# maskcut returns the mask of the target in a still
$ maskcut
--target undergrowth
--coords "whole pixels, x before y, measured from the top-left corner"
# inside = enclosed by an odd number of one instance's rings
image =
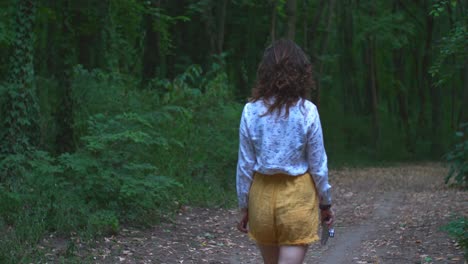
[[[464,252],[465,259],[468,259],[468,218],[466,217],[459,217],[452,221],[448,224],[442,227],[442,230],[448,233],[451,237],[455,239]]]
[[[450,170],[445,180],[445,184],[452,184],[458,186],[467,190],[468,188],[468,123],[465,123],[460,126],[460,130],[456,134],[458,141],[450,152],[445,156],[446,160],[450,165]]]
[[[76,152],[57,154],[43,149],[31,148],[27,152],[1,156],[0,164],[0,263],[30,262],[42,257],[36,246],[45,234],[53,232],[58,236],[67,237],[77,233],[84,240],[99,236],[117,234],[122,225],[150,225],[165,217],[180,206],[187,204],[203,206],[231,206],[235,204],[234,190],[235,166],[237,158],[237,131],[242,105],[233,102],[226,74],[222,64],[216,64],[204,74],[199,66],[193,66],[173,80],[152,80],[145,89],[141,89],[137,82],[127,76],[95,70],[89,71],[77,66],[74,71],[72,94],[75,108],[73,117],[76,145]],[[41,129],[52,135],[56,132],[44,122]],[[73,258],[73,246],[66,253]],[[43,120],[48,120],[46,112],[42,112]],[[41,109],[53,109],[49,106]]]

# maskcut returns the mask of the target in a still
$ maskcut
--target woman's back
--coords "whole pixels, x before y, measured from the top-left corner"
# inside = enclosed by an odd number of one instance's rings
[[[283,110],[281,113],[276,112],[264,115],[268,110],[268,106],[263,100],[247,103],[244,109],[243,116],[244,120],[243,125],[248,137],[251,139],[256,155],[256,163],[253,170],[266,174],[271,174],[282,173],[290,175],[297,175],[302,174],[309,168],[306,157],[308,138],[313,127],[320,124],[314,124],[314,120],[318,120],[318,114],[315,105],[308,100],[300,99],[297,103],[289,108],[289,113],[286,117]]]

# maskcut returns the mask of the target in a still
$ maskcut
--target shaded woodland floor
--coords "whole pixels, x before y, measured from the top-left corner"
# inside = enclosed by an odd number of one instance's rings
[[[383,168],[343,169],[330,172],[330,179],[334,189],[334,207],[337,218],[335,227],[336,237],[329,240],[329,244],[323,248],[319,243],[310,246],[305,263],[328,263],[332,264],[347,263],[464,263],[462,250],[455,241],[439,228],[457,216],[468,216],[468,196],[466,192],[447,188],[442,184],[448,169],[436,164],[424,164],[420,165],[405,165]],[[123,229],[119,235],[100,239],[93,246],[78,243],[72,257],[78,262],[95,263],[214,263],[262,263],[259,253],[255,246],[246,236],[237,231],[235,224],[238,218],[237,210],[215,209],[183,207],[174,220],[168,221],[149,229]],[[67,241],[52,237],[43,240],[40,247],[46,252],[46,257],[52,264],[61,260],[66,253]]]

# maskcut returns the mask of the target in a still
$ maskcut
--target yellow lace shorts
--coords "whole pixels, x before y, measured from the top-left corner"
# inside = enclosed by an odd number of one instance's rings
[[[291,176],[283,174],[269,175],[264,175],[259,173],[255,173],[252,185],[249,194],[249,236],[255,241],[260,244],[271,245],[295,245],[310,244],[319,240],[318,234],[319,218],[318,199],[315,185],[309,173],[298,176]]]

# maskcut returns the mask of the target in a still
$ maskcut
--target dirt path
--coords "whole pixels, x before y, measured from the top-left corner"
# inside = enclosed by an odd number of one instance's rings
[[[347,230],[343,228],[338,228],[338,231],[342,230],[345,232],[336,237],[336,241],[334,241],[334,245],[332,250],[328,250],[320,259],[317,263],[334,263],[338,264],[345,263],[350,263],[353,253],[358,251],[362,241],[368,240],[370,236],[378,232],[379,223],[381,223],[388,219],[395,207],[402,203],[401,194],[397,193],[385,193],[374,205],[374,213],[371,219],[354,228]]]
[[[444,232],[440,231],[440,227],[454,218],[454,214],[468,216],[468,195],[464,192],[445,188],[442,181],[448,169],[435,164],[409,165],[387,168],[345,169],[331,172],[330,177],[334,190],[334,206],[337,217],[335,229],[336,237],[329,240],[329,244],[323,248],[319,243],[310,246],[305,263],[327,263],[331,264],[350,263],[388,263],[392,264],[421,263],[463,263],[462,249]],[[100,239],[93,246],[78,243],[74,254],[79,263],[155,263],[159,264],[186,263],[234,264],[262,263],[259,253],[255,246],[247,237],[236,230],[237,210],[194,208],[187,208],[179,213],[174,222],[168,222],[147,230],[125,229],[117,236]],[[63,241],[53,238],[45,239],[42,246],[47,252],[47,258],[52,263],[58,262],[66,253]]]

